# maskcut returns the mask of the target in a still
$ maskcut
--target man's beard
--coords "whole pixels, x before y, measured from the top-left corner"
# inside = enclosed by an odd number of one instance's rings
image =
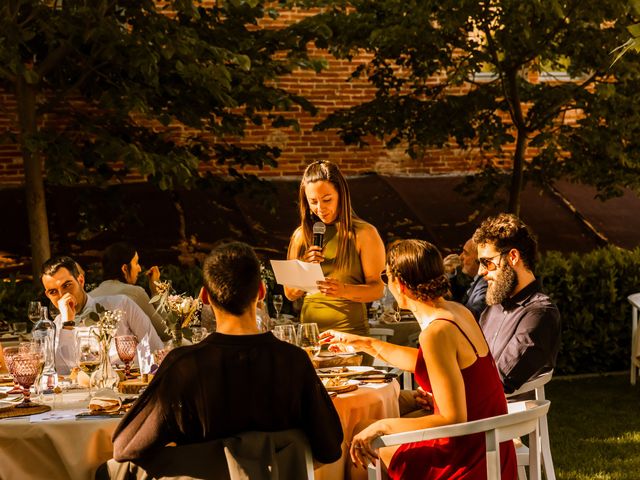
[[[494,305],[499,304],[511,296],[517,285],[517,276],[515,270],[505,261],[495,280],[491,282],[489,282],[486,294],[486,301],[487,305]]]

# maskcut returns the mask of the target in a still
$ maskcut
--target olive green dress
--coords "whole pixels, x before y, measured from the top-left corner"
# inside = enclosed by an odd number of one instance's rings
[[[368,324],[365,304],[335,297],[330,297],[320,293],[305,295],[300,317],[302,323],[317,323],[320,332],[331,329],[358,334],[368,334]],[[321,264],[324,276],[334,278],[341,282],[349,284],[364,284],[365,280],[360,258],[354,241],[350,243],[348,251],[349,261],[347,269],[340,273],[334,272],[336,254],[338,247],[337,228],[333,225],[327,225],[323,250],[324,260]],[[354,226],[356,230],[365,224],[361,221],[354,221]]]

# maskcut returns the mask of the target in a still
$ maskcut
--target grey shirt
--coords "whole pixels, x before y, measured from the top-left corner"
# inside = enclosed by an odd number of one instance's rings
[[[561,324],[559,311],[556,306],[542,290],[539,282],[535,280],[514,296],[497,305],[489,306],[481,315],[480,324],[498,368],[506,394],[516,390],[523,384],[539,374],[554,368],[560,345]]]

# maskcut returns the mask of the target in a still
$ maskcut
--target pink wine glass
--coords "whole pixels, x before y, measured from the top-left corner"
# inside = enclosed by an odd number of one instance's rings
[[[115,336],[115,342],[116,348],[119,358],[124,362],[125,368],[125,378],[131,378],[130,369],[130,364],[134,359],[138,342],[137,338],[132,335],[123,335],[121,336]]]

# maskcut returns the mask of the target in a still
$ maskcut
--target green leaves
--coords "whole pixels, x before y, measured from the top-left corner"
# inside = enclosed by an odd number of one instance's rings
[[[536,273],[543,281],[544,290],[550,295],[560,309],[562,325],[562,342],[556,372],[566,374],[617,371],[627,368],[631,341],[629,325],[631,314],[630,306],[626,299],[629,294],[640,291],[640,249],[626,250],[615,247],[607,247],[583,254],[569,254],[550,252],[542,257]]]

